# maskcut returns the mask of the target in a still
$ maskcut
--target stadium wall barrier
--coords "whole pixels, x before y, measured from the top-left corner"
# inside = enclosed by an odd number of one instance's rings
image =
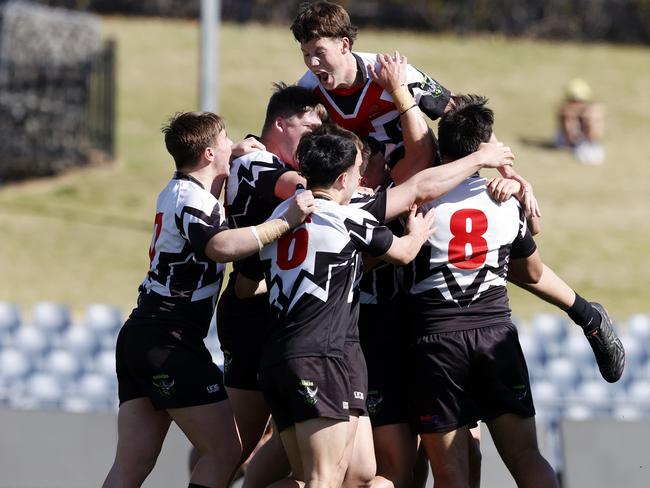
[[[0,488],[85,488],[100,487],[113,462],[117,438],[117,423],[115,413],[75,413],[56,411],[34,411],[0,410],[0,423],[2,430],[0,437]],[[189,443],[178,428],[172,424],[156,466],[143,486],[147,488],[186,487],[189,479],[187,464],[190,447]]]

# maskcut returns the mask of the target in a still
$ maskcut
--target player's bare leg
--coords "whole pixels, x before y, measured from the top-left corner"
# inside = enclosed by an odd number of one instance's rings
[[[411,486],[414,488],[425,488],[426,486],[430,471],[430,464],[425,449],[418,436],[418,446],[415,464],[413,471],[413,482]]]
[[[247,467],[242,488],[264,488],[277,481],[288,477],[291,471],[291,468],[278,431],[274,425],[271,436],[252,456]]]
[[[430,462],[436,488],[469,488],[469,470],[468,447],[470,435],[468,426],[465,426],[449,432],[421,434],[421,439]]]
[[[156,411],[148,398],[144,397],[126,401],[120,406],[118,414],[118,441],[114,463],[103,484],[103,488],[139,488],[154,467],[170,425],[171,419],[165,410]]]
[[[551,466],[541,454],[538,447],[534,417],[525,418],[512,414],[504,414],[486,423],[487,424],[496,447],[503,461],[515,480],[518,488],[558,488],[557,477]]]
[[[469,486],[472,488],[480,488],[481,473],[482,453],[481,455],[480,444],[481,437],[480,424],[475,427],[469,429],[468,447],[469,475]]]
[[[199,458],[195,465],[189,481],[196,484],[213,488],[224,488],[228,486],[237,468],[241,454],[241,444],[229,399],[217,403],[174,409],[168,409],[168,413],[199,452]]]
[[[281,432],[281,438],[291,466],[293,478],[272,484],[272,488],[299,486],[325,488],[340,487],[349,461],[348,455],[349,433],[350,427],[348,421],[325,418],[314,418],[297,424]]]
[[[367,487],[374,484],[373,480],[375,477],[377,466],[375,460],[375,454],[371,422],[369,416],[351,416],[350,423],[351,428],[356,421],[356,431],[352,441],[352,447],[348,469],[346,471],[342,486],[348,488]]]
[[[246,390],[238,388],[226,387],[226,390],[233,409],[242,445],[242,452],[241,463],[246,461],[257,445],[262,437],[269,421],[270,411],[262,394],[259,390]]]
[[[377,474],[372,483],[373,488],[385,487],[406,488],[412,486],[417,453],[417,438],[407,423],[378,426],[373,429],[373,436],[377,468]]]

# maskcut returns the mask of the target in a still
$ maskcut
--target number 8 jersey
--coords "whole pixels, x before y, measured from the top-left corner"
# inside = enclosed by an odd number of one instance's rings
[[[435,232],[406,271],[406,283],[409,293],[414,326],[418,328],[417,335],[430,334],[446,331],[471,329],[494,324],[495,317],[509,317],[510,311],[506,290],[507,267],[510,258],[524,258],[530,256],[537,248],[527,228],[523,210],[514,197],[503,203],[496,203],[489,195],[486,189],[486,180],[474,174],[446,195],[423,206],[424,210],[435,207]]]

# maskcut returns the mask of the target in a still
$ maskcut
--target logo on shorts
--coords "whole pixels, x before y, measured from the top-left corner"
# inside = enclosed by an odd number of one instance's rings
[[[346,410],[350,409],[349,408],[349,402],[347,401],[343,401],[342,404],[342,408]]]
[[[158,390],[161,395],[166,398],[171,398],[174,393],[174,385],[175,381],[165,374],[161,374],[153,376],[152,381],[153,384]]]
[[[419,420],[420,424],[426,425],[430,425],[435,423],[439,421],[441,416],[437,415],[421,415],[420,417],[419,415]]]
[[[206,387],[207,393],[212,394],[212,393],[216,393],[220,391],[220,386],[217,382],[217,384],[209,385]]]
[[[314,383],[309,380],[300,380],[299,384],[298,391],[303,397],[303,398],[307,404],[312,406],[316,404],[318,400],[316,396],[318,392],[318,388],[317,385],[314,389]]]
[[[525,399],[528,393],[527,389],[525,384],[521,384],[519,385],[515,385],[512,387],[514,391],[516,397],[518,401],[521,401]]]
[[[228,375],[229,368],[231,364],[232,360],[231,352],[227,350],[223,350],[224,362],[223,367],[225,376],[227,373]]]
[[[360,400],[364,400],[364,393],[359,391],[353,391],[354,398]]]
[[[368,412],[373,415],[376,414],[383,400],[383,396],[380,396],[379,391],[373,390],[368,392],[367,404]]]

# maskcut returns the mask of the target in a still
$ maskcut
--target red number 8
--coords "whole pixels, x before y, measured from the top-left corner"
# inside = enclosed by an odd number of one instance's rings
[[[487,230],[488,226],[487,217],[482,211],[475,209],[464,209],[456,212],[452,215],[450,222],[450,229],[451,233],[454,237],[449,241],[448,256],[449,262],[458,268],[463,269],[474,269],[480,266],[486,261],[487,241],[482,237]],[[468,243],[471,247],[471,251],[468,256],[465,250]],[[467,230],[467,223],[469,220],[471,224],[471,229],[469,233]]]

